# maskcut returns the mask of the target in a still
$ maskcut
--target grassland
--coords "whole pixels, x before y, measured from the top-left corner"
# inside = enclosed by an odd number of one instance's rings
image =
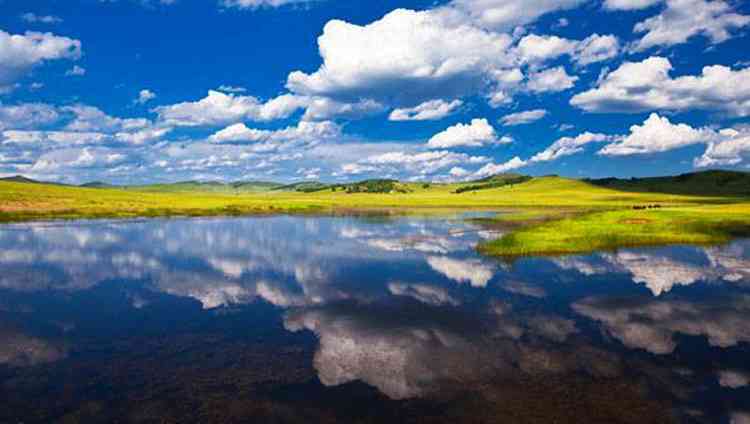
[[[620,247],[680,243],[703,244],[722,243],[737,235],[750,235],[750,198],[741,195],[669,194],[652,191],[619,190],[583,181],[554,177],[540,177],[523,183],[464,192],[459,189],[470,184],[443,184],[399,183],[404,192],[382,193],[348,193],[344,191],[323,190],[310,193],[288,191],[236,192],[201,190],[186,191],[127,188],[87,188],[18,182],[0,182],[0,223],[45,219],[120,218],[170,216],[201,216],[288,213],[335,213],[387,208],[392,210],[477,209],[503,210],[508,212],[486,224],[506,228],[510,231],[503,237],[480,246],[480,250],[491,255],[504,256],[573,253]]]

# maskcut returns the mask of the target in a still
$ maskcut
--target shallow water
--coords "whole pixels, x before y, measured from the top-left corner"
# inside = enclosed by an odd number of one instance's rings
[[[272,217],[23,224],[0,227],[0,422],[188,422],[390,422],[750,422],[750,240],[719,247],[664,247],[555,258],[528,258],[509,263],[479,256],[473,249],[478,241],[499,236],[455,216],[433,218]]]

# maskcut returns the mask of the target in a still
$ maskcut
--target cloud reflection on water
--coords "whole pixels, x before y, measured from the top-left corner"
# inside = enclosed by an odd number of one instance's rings
[[[578,373],[597,378],[626,379],[627,355],[591,334],[592,325],[628,348],[665,356],[679,348],[679,335],[700,336],[713,348],[731,348],[750,341],[750,294],[691,297],[688,290],[703,282],[715,290],[743,289],[750,278],[750,241],[739,241],[718,248],[678,247],[655,249],[628,249],[613,253],[520,261],[512,266],[478,256],[473,247],[488,234],[470,223],[435,219],[396,219],[387,221],[346,218],[267,217],[242,219],[168,220],[123,223],[24,224],[0,229],[0,290],[28,296],[53,293],[62,297],[95,289],[106,282],[119,285],[133,309],[147,310],[155,304],[149,294],[167,295],[200,303],[195,309],[218,310],[229,307],[253,307],[258,303],[275,305],[286,329],[293,332],[309,331],[318,338],[314,362],[320,381],[330,386],[362,380],[395,400],[425,396],[444,390],[479,387],[491,379],[522,381],[530,376],[549,375],[572,377]],[[0,363],[12,365],[50,363],[66,357],[66,350],[51,342],[17,332],[0,334],[14,347],[0,350]],[[638,372],[669,385],[683,378],[657,362]],[[709,370],[712,379],[719,379],[727,387],[740,384],[746,369]],[[628,286],[614,294],[588,280],[605,280]],[[562,280],[574,282],[564,294],[559,293]]]

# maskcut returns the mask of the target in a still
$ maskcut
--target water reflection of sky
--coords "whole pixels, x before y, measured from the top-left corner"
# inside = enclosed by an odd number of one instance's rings
[[[0,410],[0,421],[48,421],[72,410],[91,418],[139,406],[144,417],[158,417],[167,410],[164,391],[182,393],[184,407],[202,408],[205,420],[223,420],[214,409],[244,417],[275,417],[288,407],[319,420],[324,412],[347,421],[341,403],[350,396],[398,416],[404,409],[387,402],[438,402],[420,406],[455,420],[478,418],[471,408],[480,408],[511,420],[525,413],[580,418],[645,416],[696,422],[743,422],[750,410],[750,241],[737,241],[725,246],[634,249],[559,258],[526,258],[510,263],[481,257],[473,250],[478,241],[498,235],[457,217],[435,219],[401,218],[265,217],[261,218],[22,224],[0,228],[0,394],[9,401]],[[237,401],[238,389],[250,405],[264,402],[261,410],[224,404]],[[94,387],[107,388],[119,401],[91,394]],[[46,409],[32,406],[40,395],[50,400]],[[559,388],[575,391],[580,404],[568,405],[570,394]],[[179,391],[185,384],[203,388],[186,394]],[[446,410],[446,398],[466,409]],[[305,392],[305,402],[290,393]]]

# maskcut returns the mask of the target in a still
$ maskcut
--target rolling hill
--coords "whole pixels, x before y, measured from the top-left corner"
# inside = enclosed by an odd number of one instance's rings
[[[614,178],[594,179],[583,180],[594,185],[621,191],[648,193],[660,193],[705,196],[737,196],[750,197],[750,173],[745,172],[721,170],[709,170],[699,172],[687,173],[675,176],[669,176],[623,179]]]

